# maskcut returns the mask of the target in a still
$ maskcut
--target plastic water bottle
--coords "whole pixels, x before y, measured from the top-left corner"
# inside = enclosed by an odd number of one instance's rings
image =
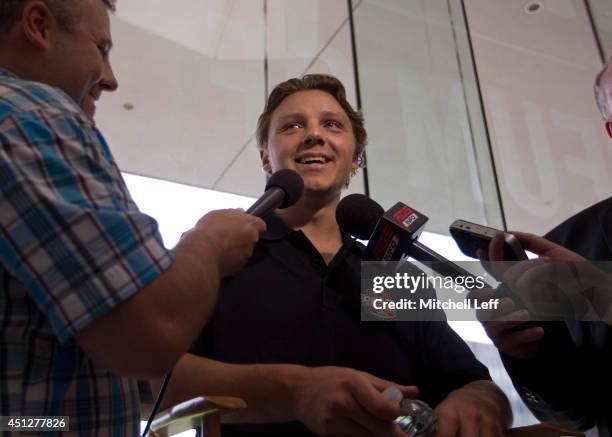
[[[433,409],[424,402],[417,399],[404,398],[400,390],[396,387],[389,387],[382,393],[383,397],[389,400],[400,402],[400,407],[401,415],[395,419],[395,423],[410,437],[435,437],[437,430],[437,418]]]

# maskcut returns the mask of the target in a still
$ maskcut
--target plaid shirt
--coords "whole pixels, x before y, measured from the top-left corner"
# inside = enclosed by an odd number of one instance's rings
[[[75,333],[120,304],[157,277],[172,262],[171,255],[164,247],[155,220],[139,212],[131,198],[104,139],[73,100],[57,89],[41,84],[22,80],[5,70],[0,71],[0,415],[70,416],[70,431],[79,435],[133,435],[138,433],[140,401],[136,381],[113,375],[89,358],[74,340]]]

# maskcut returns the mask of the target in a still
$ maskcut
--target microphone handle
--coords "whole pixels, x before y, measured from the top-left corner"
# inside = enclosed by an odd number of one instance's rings
[[[277,208],[283,203],[285,196],[284,190],[278,187],[272,187],[267,190],[263,194],[245,213],[259,217],[260,217]]]
[[[448,276],[453,278],[464,277],[475,277],[474,275],[421,243],[416,239],[412,244],[407,252],[407,254],[416,260],[422,262],[427,262],[427,264],[431,269],[444,276]]]

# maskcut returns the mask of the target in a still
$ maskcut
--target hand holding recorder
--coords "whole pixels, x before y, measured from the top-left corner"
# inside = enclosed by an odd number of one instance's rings
[[[486,267],[511,290],[514,298],[504,297],[494,314],[479,312],[478,316],[483,322],[484,328],[497,347],[507,355],[522,359],[531,359],[535,357],[551,324],[533,321],[534,317],[538,318],[581,319],[597,317],[607,320],[606,309],[611,307],[612,293],[603,289],[611,282],[608,274],[596,268],[579,255],[543,238],[529,233],[515,232],[511,234],[496,231],[491,239],[487,251],[477,247],[477,252],[482,261],[494,262]],[[494,268],[495,262],[504,261],[508,249],[508,235],[514,236],[521,247],[539,256],[536,260],[526,261],[501,268]],[[477,299],[490,299],[494,293],[489,290],[476,290],[470,295]],[[597,302],[592,302],[587,296],[587,290],[597,290]],[[497,263],[497,267],[502,267],[505,263]]]

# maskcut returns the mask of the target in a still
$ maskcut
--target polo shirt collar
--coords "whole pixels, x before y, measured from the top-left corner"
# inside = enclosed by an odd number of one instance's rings
[[[12,79],[18,79],[18,76],[17,76],[9,70],[5,68],[0,66],[0,75],[5,76]]]
[[[286,224],[278,215],[273,212],[271,212],[261,218],[267,223],[267,230],[259,237],[263,240],[270,241],[279,240],[284,238],[295,231]],[[350,235],[343,231],[341,231],[343,246],[349,248],[358,247],[354,239],[350,237]]]

